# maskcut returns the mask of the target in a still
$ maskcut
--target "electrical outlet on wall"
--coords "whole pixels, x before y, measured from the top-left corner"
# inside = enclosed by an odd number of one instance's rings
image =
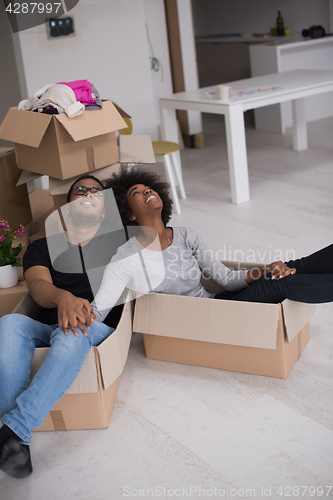
[[[48,39],[55,39],[60,37],[69,36],[75,36],[74,23],[73,17],[62,17],[58,18],[47,18],[45,23],[47,27],[47,35]]]

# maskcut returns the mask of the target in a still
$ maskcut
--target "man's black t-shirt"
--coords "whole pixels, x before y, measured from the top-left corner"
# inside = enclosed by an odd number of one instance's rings
[[[108,263],[116,252],[119,245],[124,243],[126,240],[124,231],[117,231],[110,234],[105,234],[93,239],[91,242],[81,248],[75,245],[70,245],[65,241],[65,251],[61,253],[61,257],[51,260],[47,239],[43,238],[35,241],[28,246],[23,258],[23,269],[25,273],[30,268],[36,266],[42,266],[49,269],[55,287],[71,292],[75,296],[85,299],[92,303],[94,296],[91,284],[93,279],[89,280],[87,270],[93,277],[97,277],[94,283],[94,291],[96,293],[102,278],[104,268]],[[42,308],[36,320],[46,324],[58,324],[57,308],[50,309]],[[116,328],[122,313],[123,305],[119,305],[112,309],[103,322],[109,326]],[[58,235],[54,237],[63,247],[65,239],[63,235]]]

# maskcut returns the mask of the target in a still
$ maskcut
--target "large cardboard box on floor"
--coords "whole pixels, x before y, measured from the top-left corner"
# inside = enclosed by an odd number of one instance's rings
[[[125,363],[127,359],[132,332],[133,301],[128,301],[124,306],[123,313],[116,329],[111,335],[98,346],[91,348],[75,381],[58,403],[52,409],[44,420],[43,425],[34,431],[43,431],[104,428],[108,427]],[[36,315],[38,307],[28,293],[14,311],[32,317]],[[32,362],[32,377],[35,375],[45,358],[49,348],[36,348]]]
[[[85,173],[91,172],[119,161],[118,150],[115,131],[127,126],[121,115],[111,101],[104,101],[102,110],[86,111],[74,118],[68,118],[66,114],[51,115],[10,108],[4,120],[0,126],[0,138],[14,142],[16,158],[19,168],[60,179],[65,179]]]
[[[0,148],[0,175],[2,191],[1,190],[0,205],[0,220],[5,220],[9,222],[11,228],[14,229],[18,228],[20,224],[24,225],[30,222],[32,218],[29,201],[27,187],[26,185],[16,186],[18,180],[21,174],[21,170],[17,166],[15,158],[15,154],[12,148]]]
[[[286,378],[301,354],[309,339],[309,321],[317,306],[291,301],[287,299],[281,304],[267,304],[161,294],[141,296],[136,301],[134,316],[133,331],[143,333],[146,358],[268,376],[282,378]],[[223,289],[212,281],[204,279],[203,284],[211,293],[218,293]],[[224,262],[229,268],[250,268],[256,266],[246,263]]]

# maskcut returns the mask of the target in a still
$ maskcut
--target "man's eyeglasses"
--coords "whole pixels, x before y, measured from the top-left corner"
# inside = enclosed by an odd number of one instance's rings
[[[77,196],[83,196],[89,191],[93,196],[100,197],[104,197],[104,190],[100,187],[92,187],[80,186],[76,186],[74,187],[73,188],[72,193]]]

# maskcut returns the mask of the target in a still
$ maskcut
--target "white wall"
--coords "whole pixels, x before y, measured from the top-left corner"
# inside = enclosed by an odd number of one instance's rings
[[[333,31],[333,0],[328,0],[329,4],[329,30],[331,34]]]
[[[157,122],[153,84],[145,26],[145,16],[143,0],[80,0],[79,4],[69,13],[74,19],[76,36],[48,39],[46,24],[18,33],[21,48],[28,95],[32,94],[45,84],[80,79],[86,79],[94,83],[102,98],[113,99],[133,117],[133,133],[148,134],[157,140]]]
[[[322,25],[326,32],[330,32],[329,13],[329,0],[192,0],[194,23],[196,36],[209,35],[211,34],[269,32],[271,27],[275,27],[277,11],[281,9],[281,13],[284,20],[285,28],[290,28],[294,34],[301,33],[302,29],[308,28],[312,25]]]
[[[193,21],[191,2],[190,0],[177,0],[178,15],[179,19],[180,41],[181,45],[183,69],[184,77],[185,91],[195,90],[199,87],[197,67]],[[202,131],[201,113],[194,111],[188,111],[188,115],[189,135],[200,134]]]
[[[169,50],[164,0],[144,0],[144,6],[146,21],[148,26],[150,42],[153,48],[154,56],[161,61],[163,69],[157,72],[153,71],[151,73],[155,98],[155,104],[157,120],[160,125],[160,115],[158,101],[158,97],[163,97],[169,95],[173,92]],[[198,88],[198,81],[196,59],[194,35],[191,7],[191,0],[178,0],[177,5],[178,10],[181,44],[181,49],[183,56],[183,68],[184,74],[185,90],[190,90]],[[197,112],[188,112],[189,126],[189,134],[196,134],[202,132],[201,114]],[[150,55],[151,55],[151,48],[148,43]]]
[[[172,81],[169,51],[165,12],[164,4],[164,0],[144,0],[144,6],[145,18],[148,28],[149,38],[153,49],[151,49],[147,38],[147,45],[149,56],[153,56],[151,50],[153,51],[154,55],[161,63],[159,71],[150,70],[151,75],[154,95],[155,112],[157,119],[157,123],[160,124],[160,116],[158,102],[158,97],[163,97],[169,95],[173,92],[172,87]]]
[[[0,2],[0,124],[7,113],[9,107],[16,106],[21,99],[24,92],[26,92],[24,78],[19,79],[19,73],[16,61],[15,40],[13,39],[11,29],[8,18],[5,12],[5,8],[4,3]],[[10,145],[6,141],[0,140],[0,146]],[[18,60],[20,55],[17,54]]]

